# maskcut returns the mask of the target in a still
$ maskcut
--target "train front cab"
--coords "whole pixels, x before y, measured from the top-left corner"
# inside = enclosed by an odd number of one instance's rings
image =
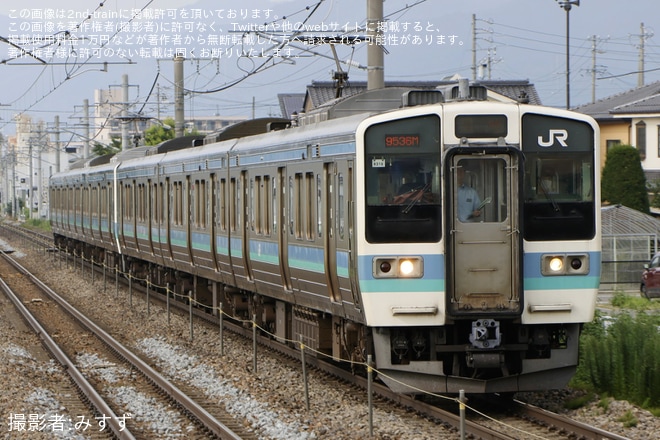
[[[394,119],[378,115],[359,132],[356,165],[359,185],[357,194],[358,230],[359,283],[367,324],[372,327],[376,362],[382,380],[398,392],[412,392],[416,389],[434,392],[510,392],[563,387],[574,373],[577,363],[580,324],[592,320],[600,271],[598,223],[598,180],[594,168],[596,153],[595,122],[535,107],[522,116],[518,104],[456,104],[440,107],[403,111]],[[561,165],[567,175],[564,193],[551,195],[540,187],[543,169]],[[476,189],[468,217],[460,209],[464,183]],[[420,181],[414,189],[396,190],[413,179]]]

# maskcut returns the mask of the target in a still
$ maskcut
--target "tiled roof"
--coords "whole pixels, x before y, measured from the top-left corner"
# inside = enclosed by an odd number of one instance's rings
[[[303,109],[304,102],[305,98],[305,93],[283,93],[278,95],[278,99],[280,104],[281,112],[281,116],[284,118],[290,118],[295,113],[300,113]]]
[[[655,82],[638,88],[602,99],[594,103],[575,108],[574,110],[584,113],[593,117],[598,120],[608,119],[612,119],[620,115],[640,114],[649,113],[656,113],[660,112],[660,82]]]
[[[512,99],[517,99],[524,92],[529,99],[529,103],[541,105],[541,102],[535,87],[526,80],[508,81],[494,81],[482,80],[477,83],[494,92]],[[307,91],[306,100],[309,100],[310,108],[317,108],[327,102],[336,98],[336,90],[334,82],[324,81],[313,81],[312,84],[307,86]],[[457,80],[444,80],[440,81],[426,81],[420,82],[388,81],[384,82],[386,87],[407,87],[419,89],[433,89],[444,86],[456,84]],[[353,81],[347,83],[342,90],[342,97],[348,97],[363,92],[367,90],[367,83],[362,81],[358,82]]]

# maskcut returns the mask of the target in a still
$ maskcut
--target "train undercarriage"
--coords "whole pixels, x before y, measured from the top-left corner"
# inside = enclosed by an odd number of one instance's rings
[[[221,309],[225,317],[246,323],[251,326],[252,322],[279,341],[294,346],[303,343],[313,356],[325,356],[336,361],[349,360],[351,365],[364,364],[367,359],[366,352],[371,352],[369,340],[369,329],[364,325],[324,312],[299,305],[292,304],[232,286],[184,271],[125,255],[73,239],[58,236],[56,246],[61,250],[99,266],[105,265],[108,270],[117,272],[123,277],[143,285],[149,284],[150,288],[162,292],[168,292],[177,300],[188,302],[191,298],[195,307],[202,309],[217,317]]]
[[[229,318],[242,321],[249,326],[253,322],[280,342],[295,346],[301,343],[315,356],[331,358],[335,361],[349,361],[353,372],[362,373],[365,369],[357,367],[366,363],[368,354],[373,354],[382,381],[397,392],[414,394],[418,392],[457,393],[461,391],[477,393],[510,392],[564,387],[575,373],[580,324],[562,324],[527,326],[504,320],[482,319],[458,321],[443,327],[370,328],[344,318],[247,291],[183,271],[121,254],[75,240],[60,238],[57,243],[60,249],[98,265],[103,265],[140,284],[149,284],[154,290],[169,291],[176,299],[187,302],[191,297],[195,306],[217,316],[220,310]]]

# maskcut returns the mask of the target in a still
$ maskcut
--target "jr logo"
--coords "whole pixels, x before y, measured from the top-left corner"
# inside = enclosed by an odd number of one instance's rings
[[[568,137],[568,131],[564,129],[549,129],[549,138],[547,142],[543,140],[542,136],[538,136],[538,145],[541,147],[552,147],[557,140],[562,147],[568,147],[566,141]]]

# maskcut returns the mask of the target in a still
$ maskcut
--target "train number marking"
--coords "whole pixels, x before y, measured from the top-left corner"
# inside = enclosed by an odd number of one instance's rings
[[[373,158],[372,161],[372,167],[375,168],[385,168],[386,166],[386,161],[384,158],[380,159],[376,158]]]
[[[557,140],[562,147],[568,147],[566,141],[568,137],[568,131],[564,129],[549,129],[549,140],[544,142],[542,136],[538,136],[538,145],[541,147],[550,147],[554,145]]]

